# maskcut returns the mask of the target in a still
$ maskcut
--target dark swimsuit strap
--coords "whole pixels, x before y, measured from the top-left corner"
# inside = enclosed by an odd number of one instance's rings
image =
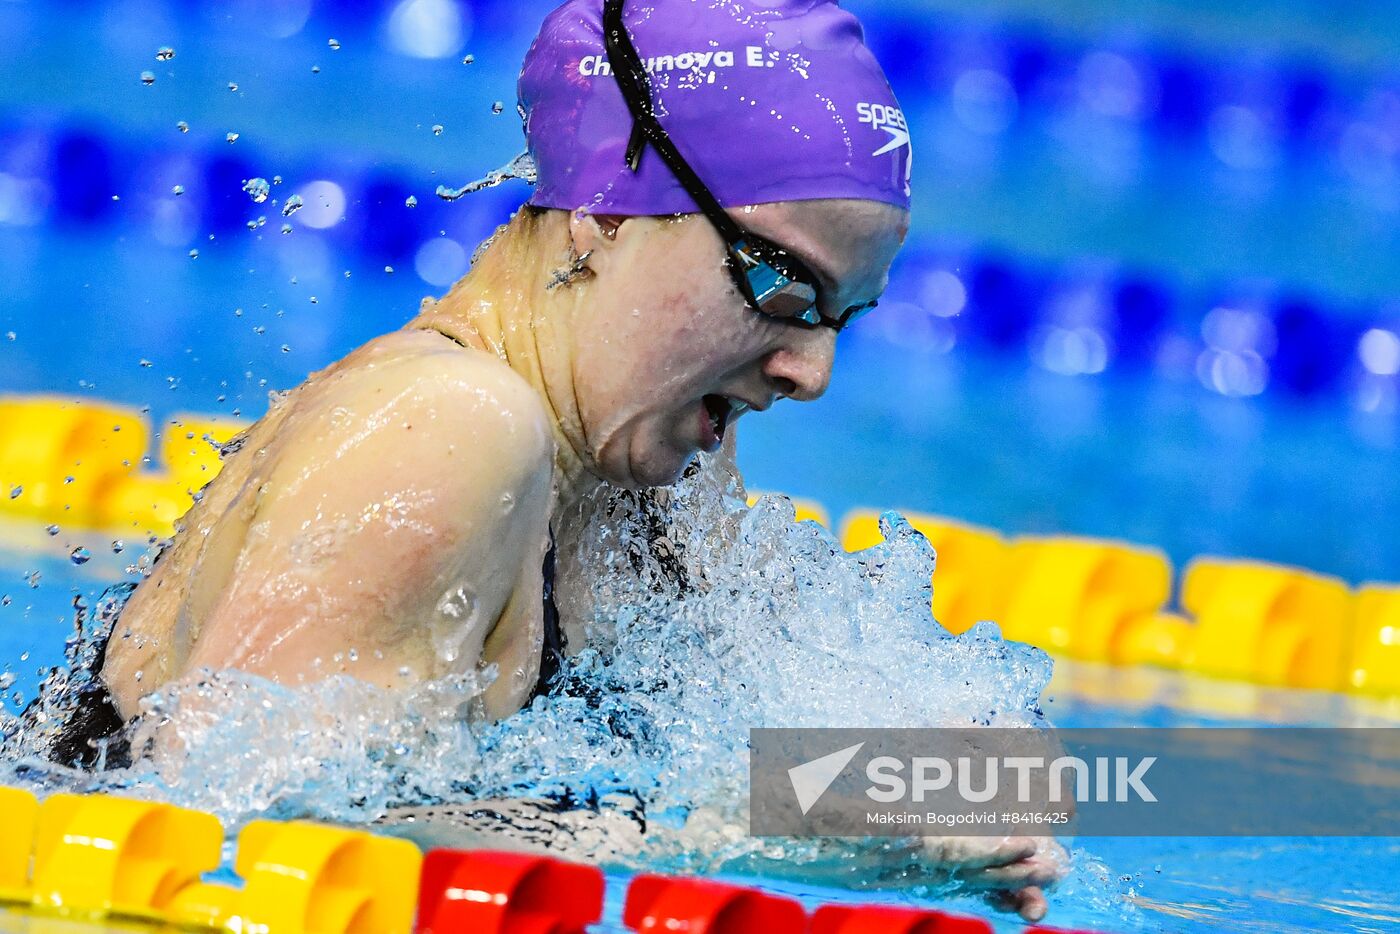
[[[539,676],[531,699],[548,693],[552,683],[558,675],[562,664],[566,645],[554,596],[556,557],[556,545],[552,526],[549,531],[549,548],[542,567],[543,583],[543,642]]]

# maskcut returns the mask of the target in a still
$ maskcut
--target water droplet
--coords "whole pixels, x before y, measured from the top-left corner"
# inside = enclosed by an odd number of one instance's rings
[[[191,259],[197,259],[199,255],[198,249],[191,249],[188,254]]]
[[[111,548],[112,552],[118,554],[123,553],[125,546],[123,540],[118,539],[111,542]]]
[[[498,115],[502,113],[504,109],[504,102],[497,100],[492,105],[492,114]]]
[[[81,565],[86,563],[91,559],[91,554],[89,550],[83,546],[79,546],[70,551],[70,559],[74,565]]]
[[[173,195],[177,196],[181,196],[185,193],[185,189],[183,185],[175,184],[171,190]]]
[[[386,265],[384,268],[384,272],[387,274],[394,274],[394,269],[392,265]]]
[[[7,594],[0,597],[0,607],[11,605],[11,597]],[[27,660],[23,656],[20,661]],[[29,653],[25,653],[26,657]]]
[[[265,333],[265,327],[261,325],[257,325],[253,327],[254,334],[261,335]]]
[[[57,536],[61,530],[59,526],[55,524],[51,524],[46,527],[47,533],[51,536]]]
[[[329,38],[328,41],[328,47],[332,50],[339,50],[341,46],[340,42],[334,38]]]
[[[356,648],[352,647],[348,651],[348,658],[350,662],[357,662],[359,658],[359,654]]]
[[[18,677],[12,672],[6,671],[0,673],[0,691],[7,690],[11,688]]]
[[[515,504],[515,497],[511,492],[506,492],[501,494],[500,501],[501,509],[503,515],[507,515],[512,512]]]
[[[23,492],[23,487],[16,484],[10,491],[9,495],[11,500],[17,499]]]
[[[434,646],[437,655],[441,660],[450,664],[457,660],[465,637],[473,628],[478,611],[477,596],[471,588],[464,586],[448,592],[440,600],[436,608],[439,620],[432,633]]]
[[[474,54],[466,54],[462,60],[462,64],[467,65],[473,64],[475,60]]]
[[[174,58],[175,52],[173,48],[169,46],[163,46],[156,52],[156,59],[159,61],[168,61]]]
[[[260,177],[256,177],[247,180],[242,187],[242,190],[250,196],[254,203],[262,203],[266,201],[270,192],[270,183],[264,178]]]
[[[293,227],[288,223],[284,223],[281,228],[281,234],[291,234]]]
[[[280,351],[285,354],[290,353],[291,349],[288,344],[281,345]]]
[[[440,137],[443,133],[444,129],[443,125],[439,124],[435,124],[432,128],[433,135]]]
[[[314,74],[319,74],[321,70],[319,65],[313,65],[310,71]]]
[[[189,133],[189,125],[186,121],[182,120],[178,121],[176,125],[178,130],[182,133]]]
[[[410,194],[405,200],[405,206],[411,208],[417,207],[418,201],[416,196]]]
[[[6,332],[6,336],[7,340],[13,342],[17,340],[17,333],[12,330]]]
[[[274,186],[281,185],[283,181],[282,177],[279,175],[274,175],[272,179],[272,183]]]
[[[138,669],[134,673],[133,677],[136,682],[141,682],[143,678],[143,670]]]
[[[226,136],[226,139],[230,144],[235,142],[239,137],[240,133],[229,131]]]
[[[300,195],[292,195],[286,199],[281,212],[284,217],[289,217],[303,207],[304,201]]]
[[[316,296],[310,296],[308,301],[312,304],[318,304],[318,300]]]
[[[229,91],[234,92],[238,92],[238,87],[237,83],[230,81],[227,85]]]
[[[140,79],[143,85],[150,86],[154,84],[156,77],[154,73],[150,71],[142,71],[140,74]]]

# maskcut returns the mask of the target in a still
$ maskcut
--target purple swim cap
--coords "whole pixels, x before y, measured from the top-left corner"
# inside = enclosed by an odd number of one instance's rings
[[[911,149],[907,124],[882,70],[866,46],[859,21],[831,0],[633,0],[625,9],[625,22],[649,73],[659,121],[687,161],[724,206],[832,198],[866,199],[908,208]],[[624,156],[633,122],[604,50],[601,0],[569,0],[550,14],[526,56],[518,84],[528,146],[539,173],[531,205],[626,215],[661,215],[696,212],[697,206],[653,149],[644,150],[637,173],[627,167]]]

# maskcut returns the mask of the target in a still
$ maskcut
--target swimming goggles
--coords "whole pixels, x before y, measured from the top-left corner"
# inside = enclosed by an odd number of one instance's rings
[[[624,158],[634,173],[638,168],[643,149],[649,142],[723,239],[726,265],[740,294],[754,310],[763,315],[806,328],[825,326],[839,331],[876,306],[875,301],[849,307],[836,317],[825,315],[818,309],[819,279],[811,269],[791,252],[736,224],[682,156],[658,120],[651,94],[651,86],[646,69],[623,21],[624,0],[604,0],[603,23],[606,50],[615,77],[635,122]]]

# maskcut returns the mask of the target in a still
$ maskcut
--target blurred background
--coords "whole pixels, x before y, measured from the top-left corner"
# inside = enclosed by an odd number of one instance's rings
[[[741,425],[741,462],[752,486],[820,499],[835,515],[857,505],[931,511],[1013,532],[1116,536],[1165,549],[1179,566],[1196,553],[1223,553],[1302,565],[1355,582],[1400,577],[1400,13],[1394,3],[1233,0],[993,0],[850,0],[903,103],[915,137],[915,227],[881,308],[844,336],[831,393],[813,405],[784,404]],[[175,410],[258,417],[271,390],[286,389],[367,339],[398,326],[466,271],[473,248],[528,195],[517,181],[448,202],[433,194],[504,165],[524,147],[515,105],[515,75],[549,0],[269,0],[0,3],[0,392],[61,392],[149,407],[157,426]]]

